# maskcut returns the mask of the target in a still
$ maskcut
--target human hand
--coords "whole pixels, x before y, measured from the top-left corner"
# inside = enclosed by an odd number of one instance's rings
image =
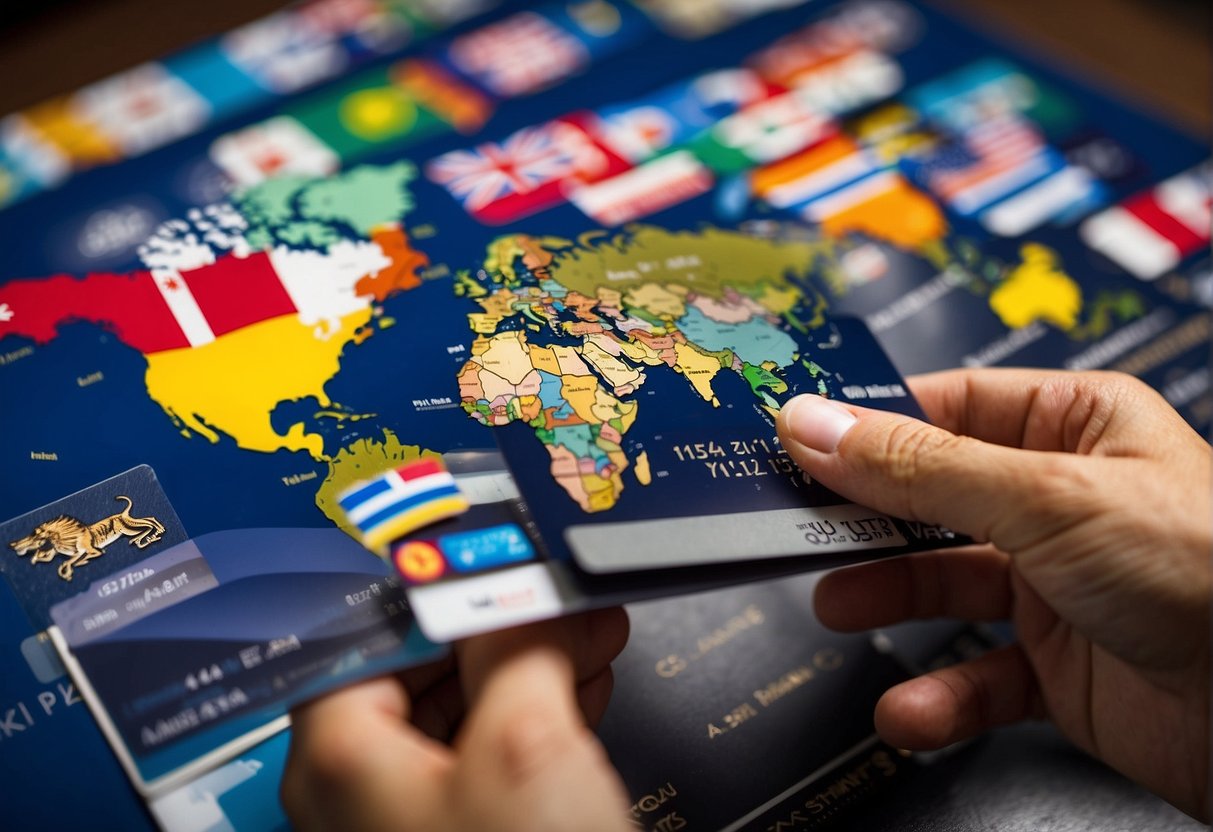
[[[1076,744],[1197,818],[1209,819],[1210,603],[1213,596],[1213,450],[1152,389],[1118,374],[981,370],[945,372],[911,379],[911,386],[936,428],[906,417],[806,396],[790,401],[779,417],[779,434],[786,450],[813,478],[853,501],[906,519],[943,524],[989,545],[872,562],[828,574],[818,585],[814,604],[822,623],[840,630],[861,630],[915,618],[1013,619],[1019,643],[895,686],[876,705],[876,729],[890,744],[913,749],[938,748],[1000,724],[1046,715]]]
[[[411,832],[435,830],[468,830],[502,832],[576,829],[600,832],[624,830],[627,804],[624,788],[586,722],[596,723],[606,707],[611,688],[610,662],[626,643],[628,626],[625,614],[617,608],[468,639],[456,647],[458,675],[451,674],[452,665],[425,667],[401,676],[379,678],[338,691],[294,710],[291,752],[282,788],[282,799],[296,829]]]

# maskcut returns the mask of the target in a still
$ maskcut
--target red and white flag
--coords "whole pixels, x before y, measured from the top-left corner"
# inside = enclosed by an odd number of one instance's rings
[[[1186,257],[1209,248],[1213,221],[1213,163],[1205,164],[1164,181],[1087,220],[1080,228],[1080,237],[1091,247],[1102,253],[1140,279],[1153,280],[1179,265]]]
[[[295,305],[275,270],[267,253],[259,252],[242,258],[231,255],[220,258],[213,263],[196,269],[177,272],[152,272],[157,287],[190,346],[200,346],[230,332],[266,320],[298,312]]]
[[[73,96],[72,103],[86,121],[93,123],[128,155],[136,155],[193,133],[210,118],[211,106],[199,93],[160,64],[147,63],[84,88]]]
[[[340,160],[334,151],[294,118],[282,115],[222,136],[212,144],[209,153],[211,160],[239,186],[251,186],[267,179],[286,174],[325,175],[335,172],[340,167]]]
[[[631,222],[706,193],[714,186],[714,176],[690,151],[682,150],[654,159],[626,172],[596,183],[578,186],[570,189],[570,200],[583,212],[604,226],[616,226]]]

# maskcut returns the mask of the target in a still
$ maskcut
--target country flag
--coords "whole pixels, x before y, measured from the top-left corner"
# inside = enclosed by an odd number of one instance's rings
[[[221,38],[220,48],[225,57],[269,91],[280,94],[289,94],[337,74],[348,65],[348,56],[339,39],[339,34],[317,26],[317,15],[302,15],[299,9],[287,9],[239,27]]]
[[[804,72],[797,77],[795,86],[800,96],[820,112],[836,115],[845,115],[892,96],[900,90],[904,83],[904,74],[896,61],[883,53],[864,49]]]
[[[1003,237],[1015,237],[1029,232],[1049,221],[1070,222],[1106,204],[1106,188],[1085,169],[1077,166],[1066,165],[1058,171],[990,207],[979,215],[979,221],[988,230]]]
[[[484,143],[470,150],[453,151],[431,161],[426,168],[427,176],[461,201],[467,211],[486,224],[503,224],[565,202],[565,184],[580,184],[600,180],[628,169],[630,164],[596,140],[585,126],[591,116],[575,114],[540,126],[520,130],[501,143]]]
[[[52,145],[39,137],[34,129],[19,114],[0,119],[0,160],[11,163],[24,177],[42,187],[53,186],[64,180],[70,172],[72,162]]]
[[[488,91],[502,98],[509,98],[534,93],[564,79],[588,65],[590,53],[580,40],[542,15],[529,11],[519,13],[455,39],[446,51],[446,59],[455,70],[479,83]]]
[[[915,248],[940,238],[946,233],[947,223],[937,205],[928,197],[911,186],[900,173],[881,161],[873,150],[861,146],[849,137],[840,135],[785,160],[756,170],[752,175],[752,187],[755,194],[775,207],[790,211],[813,223],[820,224],[827,233],[836,236],[858,232],[908,248]]]
[[[1179,265],[1187,256],[1209,249],[1213,219],[1213,163],[1206,164],[1166,180],[1153,188],[1137,194],[1088,220],[1080,228],[1080,236],[1088,245],[1104,254],[1140,279],[1153,280]]]
[[[0,119],[0,207],[38,192],[59,183],[70,174],[71,160],[48,141],[40,137],[20,115],[13,115]]]
[[[392,82],[409,93],[420,105],[429,110],[460,132],[469,134],[477,132],[492,115],[494,105],[489,97],[462,81],[433,61],[418,59],[409,59],[393,65],[389,71]]]
[[[715,180],[712,174],[690,151],[682,150],[659,157],[614,177],[595,183],[571,188],[570,199],[580,210],[603,226],[615,226],[628,223],[701,195],[711,190]]]
[[[673,147],[687,142],[722,119],[732,115],[744,107],[769,97],[774,93],[756,74],[744,68],[714,71],[668,87],[625,104],[596,110],[601,125],[601,132],[613,150],[634,163],[645,161]]]
[[[812,221],[818,222],[855,204],[866,200],[890,188],[897,174],[883,166],[874,153],[857,145],[852,139],[840,135],[792,158],[756,171],[753,177],[753,192],[775,207],[793,211]]]
[[[338,501],[347,518],[359,531],[363,545],[381,556],[387,556],[389,544],[394,540],[441,520],[461,514],[469,508],[469,502],[461,493],[453,477],[438,459],[426,458],[387,472],[377,478],[355,485],[339,495]]]
[[[251,186],[272,177],[291,174],[318,176],[335,172],[341,164],[335,153],[295,119],[282,115],[222,136],[213,143],[210,149],[210,159],[239,186]]]
[[[768,81],[789,88],[795,87],[804,75],[823,66],[851,55],[865,47],[864,42],[854,33],[839,29],[827,23],[817,23],[787,35],[751,57],[747,62]]]
[[[148,63],[88,86],[76,93],[71,101],[82,119],[94,125],[128,156],[139,154],[193,133],[208,121],[211,114],[210,104],[194,90],[160,64]]]
[[[262,252],[245,257],[225,256],[211,264],[190,270],[157,269],[120,274],[93,273],[82,279],[63,275],[44,279],[10,281],[0,288],[0,304],[8,308],[8,320],[0,320],[0,339],[9,335],[26,336],[41,344],[52,339],[61,325],[77,319],[101,323],[127,344],[145,354],[199,346],[214,341],[216,337],[268,319],[297,313],[296,305],[274,269],[268,255]]]
[[[829,115],[820,111],[799,91],[794,90],[756,103],[721,121],[692,145],[697,155],[718,173],[728,174],[740,172],[761,164],[777,161],[814,145],[837,133],[837,125]]]
[[[85,168],[122,159],[122,154],[112,138],[103,132],[100,127],[84,117],[77,106],[74,95],[58,97],[26,109],[17,116],[32,132],[36,137],[51,146],[70,162],[72,168]]]
[[[962,216],[972,216],[1010,195],[1061,170],[1065,161],[1048,147],[1034,128],[1020,118],[1003,117],[981,122],[962,135],[962,147],[942,148],[914,163],[929,190]]]

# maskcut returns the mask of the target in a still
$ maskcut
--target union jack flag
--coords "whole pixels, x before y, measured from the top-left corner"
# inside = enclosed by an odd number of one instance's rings
[[[469,150],[452,151],[431,161],[426,168],[427,176],[461,201],[467,211],[485,223],[502,224],[548,208],[566,201],[563,184],[567,181],[579,184],[598,180],[627,169],[631,165],[599,143],[574,116],[516,132],[501,143],[486,143]]]

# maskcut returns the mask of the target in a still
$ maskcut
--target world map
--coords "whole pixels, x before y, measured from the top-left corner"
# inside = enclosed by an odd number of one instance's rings
[[[677,374],[708,409],[721,406],[715,385],[724,374],[744,380],[759,411],[772,419],[787,388],[786,372],[798,362],[827,394],[828,360],[805,352],[793,336],[820,326],[829,310],[814,281],[838,281],[857,221],[817,237],[763,237],[707,226],[681,231],[637,224],[616,232],[590,231],[575,239],[515,233],[493,239],[478,262],[426,281],[430,259],[413,241],[406,221],[416,206],[409,186],[418,173],[407,161],[381,166],[360,166],[329,178],[285,177],[260,184],[162,225],[138,250],[144,268],[133,272],[50,276],[13,280],[0,287],[0,342],[23,338],[37,345],[51,344],[65,326],[86,321],[142,355],[144,389],[185,441],[230,442],[245,453],[301,452],[327,470],[315,485],[315,503],[329,520],[342,524],[334,495],[352,483],[398,462],[444,451],[430,436],[405,436],[356,400],[335,401],[328,391],[361,347],[402,323],[384,310],[426,283],[439,282],[452,320],[465,315],[466,329],[446,333],[447,342],[466,342],[467,353],[448,376],[450,402],[485,429],[524,423],[535,435],[536,461],[584,513],[609,512],[625,489],[625,473],[642,487],[652,479],[645,452],[629,453],[625,439],[642,415],[637,395],[653,372]],[[1009,330],[1042,323],[1078,338],[1097,337],[1113,317],[1122,321],[1142,313],[1130,297],[1087,299],[1049,248],[1025,243],[1018,264],[983,263],[969,271],[968,289],[986,296],[989,307]],[[946,224],[924,195],[898,190],[897,201],[912,212],[880,211],[882,220],[862,229],[947,267],[963,258],[945,246]],[[340,428],[368,421],[352,441],[337,441],[316,426],[327,422]],[[290,416],[301,404],[312,410],[305,417]],[[405,306],[413,314],[425,316],[429,310]]]

